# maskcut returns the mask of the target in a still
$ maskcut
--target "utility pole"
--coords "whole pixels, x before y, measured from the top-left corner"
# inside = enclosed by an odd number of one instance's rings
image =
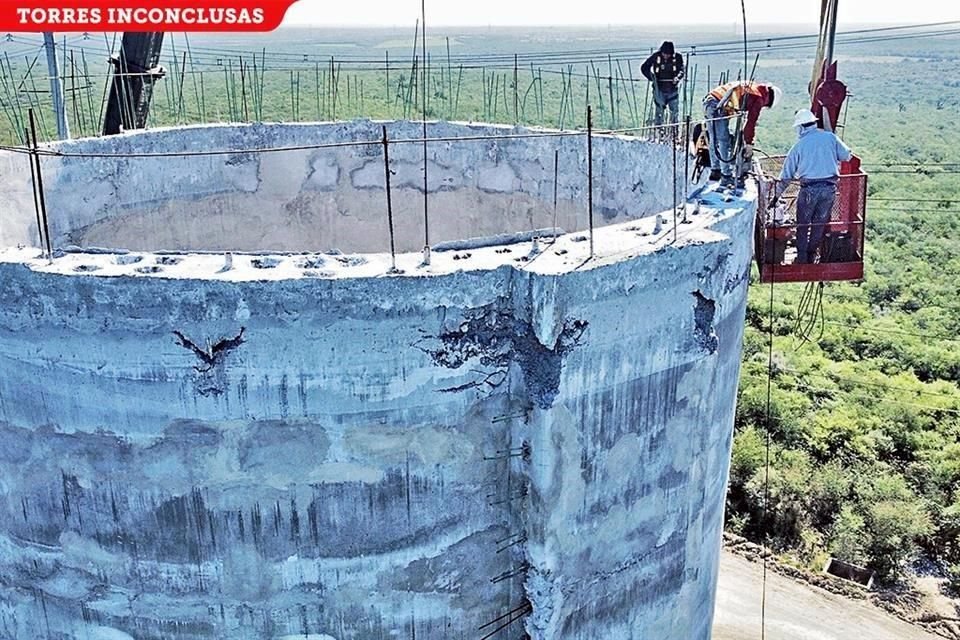
[[[58,139],[65,140],[70,138],[68,123],[66,117],[65,102],[58,67],[54,38],[52,32],[43,32],[43,37],[46,54],[53,107],[56,118]]]

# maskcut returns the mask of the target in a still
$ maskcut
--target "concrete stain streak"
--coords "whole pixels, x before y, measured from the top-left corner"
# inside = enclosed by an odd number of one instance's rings
[[[359,640],[386,638],[441,640],[526,633],[532,640],[709,640],[750,259],[753,193],[731,203],[711,193],[674,245],[651,237],[652,220],[638,220],[670,201],[669,146],[598,134],[595,146],[598,212],[628,224],[597,228],[596,254],[587,262],[581,235],[585,161],[582,140],[563,137],[438,146],[430,193],[440,211],[462,212],[437,227],[438,239],[462,244],[465,254],[435,253],[432,266],[418,266],[419,254],[398,255],[401,273],[387,272],[384,254],[242,255],[225,255],[149,252],[166,243],[215,251],[241,240],[257,247],[383,249],[382,168],[376,147],[192,158],[188,161],[49,158],[50,200],[56,239],[144,241],[143,255],[70,252],[48,264],[19,249],[0,249],[0,638],[75,640]],[[379,136],[379,122],[302,125],[210,126],[60,143],[63,150],[114,151],[244,148]],[[32,201],[24,166],[0,163],[11,209],[0,224],[0,246],[34,238]],[[543,164],[557,145],[568,160],[559,188],[559,233],[539,254],[509,233],[550,226],[553,175]],[[416,220],[418,148],[396,145],[398,218]],[[511,127],[430,123],[431,134],[511,133]],[[397,244],[420,250],[423,229],[408,225]],[[391,123],[391,136],[417,137],[419,123]],[[230,234],[248,220],[261,225],[239,239]]]

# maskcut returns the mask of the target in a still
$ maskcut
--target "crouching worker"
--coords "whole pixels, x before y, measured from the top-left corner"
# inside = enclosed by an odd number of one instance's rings
[[[703,100],[704,113],[707,125],[710,142],[709,148],[711,159],[710,180],[720,180],[720,187],[731,188],[742,183],[742,175],[734,176],[736,162],[735,153],[732,149],[730,130],[730,120],[738,114],[742,113],[746,115],[742,127],[743,152],[745,160],[752,157],[755,132],[761,109],[775,106],[780,100],[781,90],[774,85],[761,83],[736,81],[727,83],[714,88]]]
[[[814,263],[835,203],[840,162],[851,160],[851,150],[833,133],[818,128],[816,116],[808,109],[801,109],[795,113],[794,128],[798,135],[798,140],[789,151],[779,176],[771,206],[775,206],[777,201],[792,180],[800,180],[800,188],[796,204],[797,220],[797,254],[796,263]]]

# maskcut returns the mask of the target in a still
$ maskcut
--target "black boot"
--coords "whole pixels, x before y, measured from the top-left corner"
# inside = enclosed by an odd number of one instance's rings
[[[709,181],[719,181],[721,178],[721,171],[717,169],[711,169],[709,176]]]

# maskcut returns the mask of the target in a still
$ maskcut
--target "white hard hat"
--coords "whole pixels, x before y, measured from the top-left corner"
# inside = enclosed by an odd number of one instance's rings
[[[800,109],[795,113],[795,117],[793,125],[795,127],[800,127],[811,124],[816,123],[817,119],[811,110],[804,108],[805,109]]]
[[[769,84],[771,85],[767,85],[768,91],[772,94],[772,98],[771,102],[770,107],[774,107],[780,103],[783,95],[783,92],[781,88],[775,85]]]

